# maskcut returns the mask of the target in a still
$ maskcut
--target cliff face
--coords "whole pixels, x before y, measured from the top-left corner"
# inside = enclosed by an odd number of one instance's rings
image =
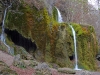
[[[42,1],[38,0],[36,1],[20,0],[22,1],[17,1],[13,3],[12,8],[8,10],[8,11],[5,23],[6,27],[7,30],[5,31],[7,34],[7,42],[10,46],[14,45],[12,42],[16,44],[15,40],[17,39],[17,45],[22,46],[26,49],[25,47],[27,47],[27,51],[34,56],[37,60],[42,61],[50,62],[51,63],[55,63],[62,67],[74,67],[74,48],[73,37],[71,29],[67,23],[58,23],[56,18],[57,16],[57,10],[52,6],[50,5],[54,2],[50,3],[45,3],[49,1]],[[85,26],[74,23],[71,23],[71,24],[74,28],[76,32],[77,42],[78,61],[79,67],[82,68],[90,70],[96,70],[95,57],[97,53],[98,49],[97,41],[96,39],[95,32],[92,26]],[[32,46],[30,47],[26,46],[29,45],[31,45],[30,43],[32,43]],[[13,36],[17,36],[19,38],[14,38]],[[28,39],[28,42],[25,42],[27,41],[22,39]],[[16,54],[16,49],[15,52]],[[49,7],[50,6],[50,9]],[[25,43],[27,44],[24,44]]]

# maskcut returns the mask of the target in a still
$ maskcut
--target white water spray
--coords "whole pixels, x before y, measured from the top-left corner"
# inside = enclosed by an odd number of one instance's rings
[[[11,7],[11,5],[9,6],[5,9],[4,14],[2,25],[2,31],[1,36],[1,40],[5,45],[8,49],[8,52],[11,53],[11,49],[10,49],[9,45],[6,44],[4,31],[5,29],[5,21],[7,10],[7,9]]]
[[[57,9],[58,15],[58,22],[61,23],[63,22],[61,14],[58,8],[56,6],[55,8]]]

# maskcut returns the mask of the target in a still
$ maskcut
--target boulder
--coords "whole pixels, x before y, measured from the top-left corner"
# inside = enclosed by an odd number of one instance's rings
[[[34,67],[38,65],[38,62],[33,60],[23,60],[26,66]]]
[[[81,71],[80,75],[92,75],[92,73],[88,71],[84,70],[85,71]]]
[[[70,68],[58,68],[58,72],[69,74],[75,74],[76,73],[75,70],[74,70]]]
[[[48,64],[44,63],[40,63],[35,67],[36,73],[36,75],[51,75],[51,72],[49,67]]]

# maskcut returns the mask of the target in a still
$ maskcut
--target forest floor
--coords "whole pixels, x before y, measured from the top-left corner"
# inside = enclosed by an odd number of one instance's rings
[[[9,69],[16,71],[17,74],[20,75],[33,75],[31,74],[35,75],[35,70],[32,68],[28,67],[25,69],[23,69],[13,66],[14,57],[2,51],[0,51],[0,61],[5,62],[3,63],[7,63],[5,64],[11,68]],[[82,74],[82,71],[76,71],[76,74],[62,74],[57,72],[57,70],[53,69],[51,69],[51,71],[52,75],[85,75],[87,74]],[[91,72],[91,75],[100,75],[100,72]]]

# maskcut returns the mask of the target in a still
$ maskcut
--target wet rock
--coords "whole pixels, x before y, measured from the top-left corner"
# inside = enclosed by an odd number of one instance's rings
[[[58,72],[69,74],[75,74],[76,73],[75,70],[68,68],[58,68]]]

